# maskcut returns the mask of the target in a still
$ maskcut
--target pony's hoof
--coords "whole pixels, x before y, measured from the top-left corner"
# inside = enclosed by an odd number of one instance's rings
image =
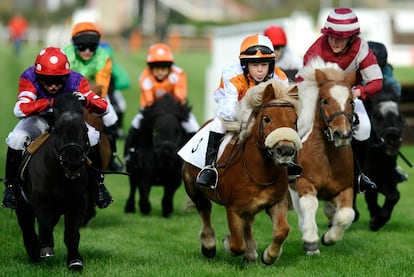
[[[83,264],[82,260],[78,259],[75,259],[71,260],[68,264],[68,266],[69,270],[74,271],[78,271],[78,272],[83,270]]]
[[[310,256],[315,255],[319,255],[320,253],[317,242],[304,242],[303,246],[305,251],[306,255]]]
[[[326,246],[330,246],[336,243],[334,242],[336,241],[327,242],[325,239],[325,234],[326,234],[325,232],[322,236],[321,241],[322,245]]]
[[[210,249],[203,246],[202,245],[201,251],[204,257],[209,258],[214,258],[216,254],[216,247],[210,248]]]
[[[53,257],[55,253],[53,247],[45,247],[40,249],[40,257],[42,258]]]

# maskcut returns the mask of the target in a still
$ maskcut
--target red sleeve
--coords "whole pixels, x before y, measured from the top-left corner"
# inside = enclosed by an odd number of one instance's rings
[[[86,78],[84,76],[81,80],[80,85],[79,83],[78,91],[82,93],[87,99],[86,109],[90,112],[99,114],[103,114],[107,112],[108,106],[108,105],[107,101],[99,96],[94,92],[90,89],[89,84]]]
[[[19,78],[19,84],[18,91],[19,89],[18,98],[14,109],[14,113],[16,117],[21,118],[42,112],[46,110],[51,106],[53,101],[49,99],[37,99],[37,93],[36,89],[32,83],[25,78]]]

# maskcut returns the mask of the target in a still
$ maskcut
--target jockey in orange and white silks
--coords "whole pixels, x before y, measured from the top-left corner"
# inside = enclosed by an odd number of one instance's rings
[[[239,118],[239,112],[238,105],[248,89],[268,80],[273,78],[289,86],[287,75],[279,68],[275,66],[275,56],[273,46],[269,38],[263,35],[256,34],[246,37],[243,41],[240,48],[239,63],[231,65],[223,69],[219,86],[214,93],[214,99],[217,104],[215,113],[216,117],[189,141],[178,153],[184,160],[198,167],[202,164],[207,165],[200,172],[196,182],[200,185],[215,188],[217,181],[217,171],[215,167],[218,151],[221,140],[224,136],[232,122],[239,122],[243,123],[243,119]],[[205,160],[200,163],[194,160],[198,153],[205,154]],[[208,140],[207,145],[199,145],[199,142]]]
[[[183,105],[187,103],[187,77],[185,71],[181,68],[175,65],[173,54],[169,46],[163,43],[156,43],[149,48],[147,56],[147,66],[140,75],[139,84],[141,93],[140,98],[141,111],[151,105],[165,94],[169,94],[173,95],[175,99]],[[188,120],[181,124],[188,134],[192,134],[198,131],[199,125],[195,117],[191,111]],[[134,118],[132,122],[132,127],[136,129],[140,129],[140,123],[142,118],[142,114],[140,111]]]
[[[330,13],[321,31],[323,35],[316,40],[307,51],[304,56],[304,65],[315,56],[319,56],[326,62],[333,62],[338,64],[346,72],[357,71],[357,79],[355,85],[352,90],[355,103],[355,111],[358,115],[360,123],[354,135],[355,140],[363,141],[369,138],[371,127],[370,121],[362,101],[375,94],[381,89],[383,77],[375,55],[370,49],[367,42],[358,36],[360,32],[360,26],[357,17],[350,8],[337,8]],[[301,81],[299,76],[298,81]]]

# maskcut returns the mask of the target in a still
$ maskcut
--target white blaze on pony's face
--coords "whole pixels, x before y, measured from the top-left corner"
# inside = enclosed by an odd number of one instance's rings
[[[346,105],[348,104],[349,100],[349,88],[344,86],[339,85],[335,85],[337,86],[333,86],[330,90],[330,93],[334,99],[338,102],[341,111],[346,111]]]

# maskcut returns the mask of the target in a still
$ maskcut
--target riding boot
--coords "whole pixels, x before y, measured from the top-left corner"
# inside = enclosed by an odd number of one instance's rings
[[[102,209],[106,207],[113,202],[113,198],[107,189],[104,184],[104,175],[98,170],[92,168],[89,172],[89,177],[93,179],[93,184],[96,185],[96,205]],[[89,157],[92,162],[92,166],[101,169],[101,159],[99,147],[99,144],[92,147],[89,154]]]
[[[209,138],[206,153],[205,163],[206,165],[199,173],[196,180],[196,184],[200,186],[208,187],[212,189],[216,189],[218,180],[218,172],[215,166],[216,161],[220,144],[224,134],[213,132],[211,131],[209,134]]]
[[[16,188],[18,181],[18,171],[21,163],[23,159],[22,152],[21,150],[15,150],[9,147],[7,150],[6,170],[5,175],[6,173],[5,187],[2,205],[4,207],[15,209],[17,204],[16,197]]]
[[[408,180],[408,174],[404,171],[402,167],[398,166],[397,165],[394,169],[396,177],[397,177],[397,182],[400,183],[404,182]]]
[[[137,152],[136,154],[137,149],[137,145],[139,138],[140,134],[140,130],[133,127],[131,127],[125,140],[124,151],[124,158],[126,165],[127,169],[128,169],[135,165],[137,160]]]
[[[377,185],[367,176],[361,171],[365,162],[366,154],[369,145],[367,141],[361,141],[353,140],[352,145],[354,157],[354,174],[356,189],[360,192],[364,192],[368,190],[377,190]]]
[[[115,123],[114,125],[107,127],[104,128],[104,132],[108,135],[108,139],[111,147],[112,154],[109,166],[110,170],[117,171],[122,171],[123,169],[123,165],[117,161],[117,149],[116,145],[117,131],[117,126]]]

